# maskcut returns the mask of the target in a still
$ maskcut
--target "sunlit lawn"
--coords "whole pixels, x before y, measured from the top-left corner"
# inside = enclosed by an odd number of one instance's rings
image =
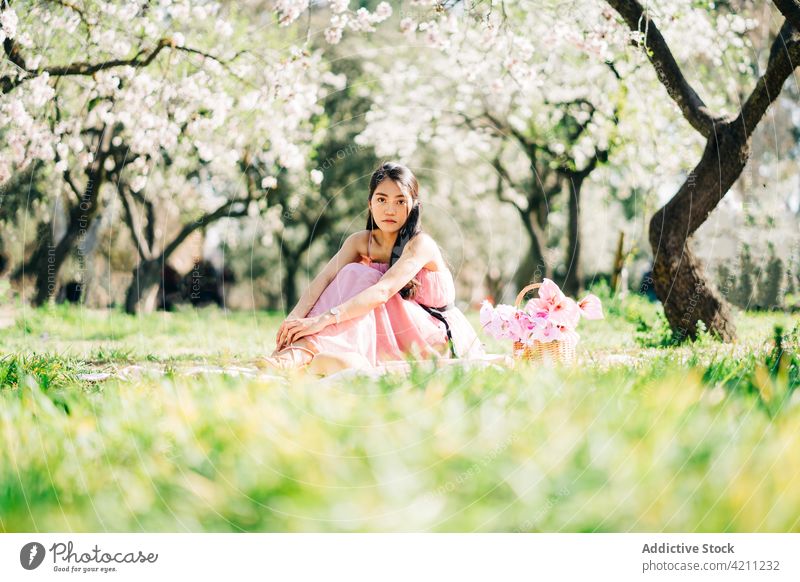
[[[43,309],[17,308],[15,325],[0,330],[0,349],[5,353],[26,353],[31,351],[63,355],[96,364],[108,363],[193,361],[220,364],[252,362],[258,356],[271,353],[275,346],[275,334],[283,318],[282,313],[259,311],[224,311],[214,307],[200,309],[182,308],[175,312],[158,312],[144,316],[130,316],[119,310],[102,310],[64,305]],[[606,320],[582,322],[578,330],[581,336],[578,352],[583,358],[591,359],[602,354],[622,354],[641,355],[644,349],[634,341],[636,330],[635,318],[654,320],[657,306],[636,297],[622,302],[614,300],[605,300],[607,315]],[[738,313],[739,345],[754,348],[764,344],[771,338],[774,325],[778,324],[789,330],[795,323],[790,313]],[[510,344],[493,338],[478,331],[491,353],[510,353]],[[469,310],[466,314],[476,329],[480,330],[477,313]]]
[[[774,324],[789,332],[795,324],[787,314],[738,315],[741,342],[729,347],[706,341],[677,348],[640,348],[635,342],[637,316],[653,319],[656,307],[635,299],[607,306],[607,320],[583,323],[579,364],[573,368],[417,369],[413,374],[330,382],[296,375],[280,378],[180,373],[186,365],[200,363],[246,368],[256,356],[271,351],[280,315],[260,312],[227,313],[214,309],[132,317],[116,312],[64,307],[18,311],[15,324],[0,331],[0,531],[104,530],[115,531],[406,531],[800,531],[800,405],[796,335],[784,339],[785,353],[774,350]],[[101,370],[115,371],[134,364],[148,365],[158,373],[130,380],[82,381],[78,374]],[[508,353],[510,346],[486,339],[492,352]]]

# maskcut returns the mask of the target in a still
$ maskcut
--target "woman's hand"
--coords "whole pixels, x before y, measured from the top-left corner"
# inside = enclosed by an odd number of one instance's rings
[[[329,323],[324,314],[318,316],[302,318],[287,319],[282,325],[278,335],[278,350],[289,345],[300,338],[317,333],[326,327]]]
[[[278,349],[282,348],[285,342],[288,329],[287,325],[294,320],[300,319],[297,315],[289,314],[285,320],[281,324],[277,332],[276,337],[276,344]]]

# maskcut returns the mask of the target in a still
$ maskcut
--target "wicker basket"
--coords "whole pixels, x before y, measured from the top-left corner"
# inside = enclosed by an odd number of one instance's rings
[[[513,356],[515,360],[527,361],[537,363],[548,363],[569,364],[573,362],[575,358],[575,346],[569,342],[556,340],[549,342],[542,342],[538,340],[534,340],[530,346],[515,340],[513,347]],[[539,288],[542,285],[537,283],[526,286],[522,289],[518,295],[515,302],[515,306],[518,310],[524,297],[529,291]]]

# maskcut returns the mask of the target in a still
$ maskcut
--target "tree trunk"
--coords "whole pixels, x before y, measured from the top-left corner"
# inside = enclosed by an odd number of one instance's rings
[[[51,242],[50,231],[52,227],[52,223],[42,222],[38,224],[37,229],[34,248],[26,262],[24,258],[17,267],[11,272],[11,279],[16,281],[21,279],[24,274],[30,275],[32,273],[37,273],[36,268],[38,264],[47,253],[48,246]]]
[[[532,209],[532,213],[539,229],[543,231],[547,228],[547,224],[550,211],[550,199],[557,191],[551,192],[529,199]]]
[[[70,210],[66,233],[56,245],[53,239],[54,219],[48,229],[48,241],[45,247],[38,248],[34,270],[36,274],[36,292],[32,302],[36,306],[42,305],[52,300],[56,293],[59,273],[69,253],[73,249],[78,238],[85,235],[97,214],[99,207],[99,192],[106,175],[104,164],[109,152],[113,131],[105,126],[101,135],[95,160],[87,171],[87,181],[84,191],[79,195],[78,200]]]
[[[288,253],[284,253],[285,274],[286,273],[283,287],[286,310],[286,314],[290,312],[298,302],[299,298],[296,279],[297,271],[297,266],[299,263],[299,257],[294,257]]]
[[[567,236],[566,273],[563,288],[565,293],[570,296],[575,297],[583,291],[583,274],[581,266],[580,219],[579,213],[581,188],[583,180],[579,178],[567,180],[568,188],[568,213]]]
[[[703,157],[675,196],[651,218],[649,236],[654,253],[653,277],[656,294],[662,302],[673,333],[679,338],[697,336],[696,322],[702,321],[710,332],[727,341],[735,339],[735,329],[727,303],[706,280],[700,263],[689,248],[690,238],[720,201],[740,175],[750,154],[750,137],[800,60],[800,31],[791,24],[800,25],[800,8],[794,1],[778,2],[780,9],[787,17],[771,47],[766,68],[748,97],[744,100],[738,117],[732,121],[725,117],[713,114],[685,78],[660,31],[638,0],[606,0],[622,17],[633,32],[645,31],[640,43],[654,67],[658,78],[685,118],[707,141]]]
[[[296,305],[299,300],[299,295],[297,287],[297,275],[303,254],[307,252],[314,240],[314,233],[330,227],[330,220],[323,217],[317,223],[314,227],[309,229],[303,241],[295,248],[291,249],[286,245],[281,246],[281,252],[282,260],[285,265],[286,276],[284,286],[284,296],[286,300],[286,312],[288,313]]]
[[[617,294],[621,292],[620,288],[621,277],[625,262],[624,247],[624,231],[620,231],[613,265],[612,267],[611,288],[612,293]],[[623,289],[622,292],[627,291]]]
[[[4,276],[3,275],[10,264],[10,261],[4,252],[4,244],[3,240],[2,233],[0,233],[0,276]]]
[[[161,285],[163,259],[160,257],[154,260],[143,260],[133,271],[133,279],[126,293],[125,310],[127,314],[139,314],[150,313],[155,310]]]
[[[654,255],[653,277],[656,294],[663,304],[666,316],[677,338],[696,337],[698,321],[702,321],[709,332],[719,336],[724,342],[735,339],[736,331],[728,305],[705,276],[702,265],[690,248],[691,236],[704,221],[740,175],[749,157],[750,147],[742,122],[739,118],[735,123],[720,123],[708,141],[702,158],[675,196],[653,216],[650,222],[649,237]]]
[[[152,207],[148,207],[149,221],[147,239],[141,231],[141,225],[134,224],[129,201],[123,192],[121,196],[125,209],[126,221],[136,242],[140,257],[140,262],[133,272],[133,279],[126,293],[125,309],[128,314],[150,313],[163,303],[167,303],[169,297],[164,297],[164,302],[157,302],[158,294],[164,280],[164,272],[167,261],[172,255],[194,231],[207,226],[222,218],[243,217],[247,212],[247,206],[252,198],[242,200],[230,199],[216,209],[183,226],[176,236],[158,253],[153,253],[154,214]],[[242,207],[234,211],[236,203]]]
[[[522,288],[531,283],[536,282],[541,282],[544,277],[550,277],[551,275],[545,260],[541,241],[542,237],[535,225],[531,225],[529,221],[526,225],[529,236],[529,251],[518,266],[513,278],[515,287],[514,294],[518,293]],[[530,217],[523,217],[524,220],[536,219],[532,216]]]
[[[74,206],[71,210],[66,233],[57,243],[54,242],[52,228],[49,228],[43,247],[39,247],[33,269],[36,274],[35,294],[32,301],[33,305],[40,306],[51,301],[56,295],[58,288],[58,276],[70,252],[75,248],[77,239],[84,234],[93,221],[98,209],[97,198],[94,193],[87,192],[84,201]]]

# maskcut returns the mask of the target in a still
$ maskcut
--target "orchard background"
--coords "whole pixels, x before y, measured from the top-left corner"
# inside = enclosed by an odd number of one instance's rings
[[[0,460],[0,531],[166,530],[799,531],[797,307],[800,303],[800,186],[798,174],[800,7],[794,0],[705,2],[549,1],[268,2],[0,0]],[[459,303],[478,328],[476,308],[484,298],[509,303],[526,283],[552,277],[570,296],[592,291],[603,299],[607,319],[584,324],[575,368],[453,369],[419,366],[409,375],[321,379],[260,373],[253,362],[273,349],[277,325],[347,235],[364,227],[370,172],[387,158],[402,161],[420,178],[424,228],[438,241],[455,277]],[[510,345],[482,336],[493,353],[510,353]]]

